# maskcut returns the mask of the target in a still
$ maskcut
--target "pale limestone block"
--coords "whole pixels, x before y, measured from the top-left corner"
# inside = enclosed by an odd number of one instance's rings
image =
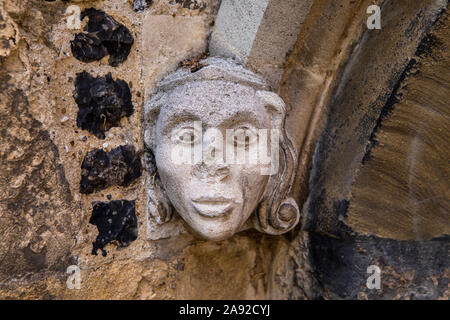
[[[224,0],[220,7],[210,41],[209,49],[212,56],[231,57],[248,68],[263,76],[272,88],[276,89],[283,73],[285,61],[296,40],[305,19],[312,5],[313,0],[263,0],[259,1],[251,0],[236,1],[232,0]]]
[[[181,61],[193,56],[199,55],[206,50],[208,33],[208,27],[205,22],[205,18],[201,16],[179,16],[153,15],[149,14],[144,17],[143,24],[142,42],[143,62],[143,74],[146,96],[150,93],[158,80],[165,76],[169,72],[174,71],[178,66]]]

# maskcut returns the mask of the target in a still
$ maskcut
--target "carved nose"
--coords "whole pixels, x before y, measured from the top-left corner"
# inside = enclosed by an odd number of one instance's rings
[[[218,163],[212,164],[207,164],[203,162],[194,166],[194,175],[198,178],[204,180],[221,181],[224,179],[229,176],[230,172],[229,166],[223,163],[219,164]]]
[[[214,176],[218,178],[220,179],[218,180],[222,180],[228,176],[229,176],[230,171],[228,166],[224,165],[222,165],[215,169]]]

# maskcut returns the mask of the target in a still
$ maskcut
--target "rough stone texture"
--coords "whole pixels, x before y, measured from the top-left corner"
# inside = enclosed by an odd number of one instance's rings
[[[421,41],[441,13],[443,3],[429,2],[422,2],[407,6],[402,3],[389,2],[384,4],[384,29],[389,31],[390,37],[368,30],[363,34],[357,50],[353,51],[342,73],[343,77],[333,91],[331,98],[326,127],[321,134],[314,157],[314,167],[311,174],[309,199],[305,209],[309,211],[308,229],[342,236],[345,232],[341,225],[345,217],[354,179],[361,165],[372,133],[384,107],[405,70],[411,57],[415,52]],[[408,18],[399,23],[396,14],[397,6],[401,7]],[[381,64],[389,56],[389,63]],[[375,72],[378,77],[372,77]]]
[[[309,175],[316,142],[325,125],[327,110],[331,93],[342,75],[342,69],[345,65],[350,54],[361,38],[362,33],[366,30],[366,11],[369,1],[361,2],[347,2],[341,3],[326,1],[315,1],[303,26],[291,54],[286,63],[286,68],[278,89],[280,95],[286,103],[288,116],[286,125],[299,152],[298,170],[293,192],[296,196],[300,207],[302,207],[308,194]]]
[[[270,0],[255,1],[247,0],[241,1],[223,0],[217,15],[210,43],[210,53],[215,56],[232,57],[236,59],[239,63],[245,64],[252,48],[253,42],[267,7]]]
[[[53,142],[49,133],[30,113],[30,104],[24,90],[20,88],[21,76],[26,70],[24,63],[14,52],[3,60],[0,69],[0,117],[1,131],[0,140],[1,144],[0,155],[0,231],[2,235],[0,243],[0,283],[16,278],[49,270],[61,272],[70,264],[71,252],[75,244],[74,237],[80,226],[80,205],[73,202],[73,195],[66,180],[58,149]]]
[[[145,9],[149,7],[153,2],[153,0],[133,0],[133,10],[138,11],[140,11]]]
[[[146,97],[151,95],[157,82],[170,72],[175,70],[181,61],[190,57],[194,57],[202,54],[206,49],[208,30],[206,22],[199,16],[190,17],[179,15],[170,16],[168,15],[153,15],[147,14],[144,19],[143,24],[143,29],[152,31],[143,34],[142,50],[146,53],[143,58],[144,65],[153,65],[153,68],[144,68],[145,90]],[[189,36],[185,36],[188,32]]]
[[[448,163],[450,151],[446,144],[450,139],[450,132],[442,129],[450,126],[450,111],[448,105],[448,97],[450,93],[450,26],[448,13],[441,16],[431,31],[422,41],[394,91],[384,107],[381,119],[371,136],[372,142],[365,154],[362,168],[356,179],[345,221],[352,229],[360,233],[376,235],[380,237],[403,240],[428,240],[450,234],[449,216],[450,210],[450,170]]]
[[[347,31],[346,36],[356,37],[339,42],[348,46],[339,50],[334,71],[328,70],[329,75],[320,71],[329,69],[323,64],[320,49],[315,55],[307,56],[311,46],[303,44],[293,53],[280,90],[288,105],[292,106],[291,115],[304,113],[302,99],[316,99],[312,106],[317,110],[308,115],[306,135],[302,135],[297,122],[290,127],[298,130],[297,138],[303,139],[299,173],[308,173],[299,177],[298,195],[300,200],[308,198],[303,208],[305,219],[305,230],[310,232],[308,243],[312,267],[323,290],[322,296],[329,298],[364,299],[448,299],[448,248],[448,197],[445,193],[448,188],[445,165],[447,155],[437,142],[446,135],[437,128],[447,127],[446,102],[440,102],[439,96],[448,96],[448,89],[441,73],[449,63],[439,49],[434,57],[431,49],[429,58],[413,58],[421,61],[419,66],[411,67],[411,56],[422,51],[427,40],[427,34],[436,35],[432,28],[442,28],[443,38],[447,31],[446,1],[413,3],[402,1],[385,1],[382,7],[382,32],[375,30]],[[411,148],[422,139],[430,140],[432,135],[434,141],[428,155],[433,167],[418,169],[411,174],[411,159],[418,160]],[[367,278],[366,267],[373,263],[382,269],[382,289],[369,291],[365,284]],[[315,90],[313,83],[304,79],[317,72],[325,85],[315,96],[307,95]],[[415,207],[421,202],[411,203],[409,199],[427,199],[428,192],[432,194],[426,203],[430,207],[419,213]],[[429,109],[438,110],[439,115],[423,117],[423,110]],[[427,93],[418,91],[426,87],[426,81],[420,79],[429,79],[429,95],[434,99],[427,101]],[[327,10],[322,7],[319,14],[326,15]],[[420,150],[425,151],[428,147],[422,143]],[[310,184],[302,184],[301,178],[306,179]],[[305,34],[310,37],[319,29]],[[401,9],[403,17],[400,21],[398,13]],[[312,147],[313,153],[303,151]],[[409,103],[407,110],[401,106]],[[420,139],[414,134],[420,131]]]
[[[193,10],[204,10],[207,6],[207,1],[203,0],[170,0],[169,3],[174,4],[174,3],[182,5],[183,8],[185,8]]]
[[[12,20],[4,9],[2,4],[0,4],[0,59],[9,55],[10,51],[15,49],[19,41],[19,35],[18,28],[14,21]]]

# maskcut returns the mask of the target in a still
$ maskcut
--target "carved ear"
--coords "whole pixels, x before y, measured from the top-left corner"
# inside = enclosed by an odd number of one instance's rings
[[[158,224],[163,224],[171,220],[173,210],[172,206],[165,192],[159,177],[157,170],[155,158],[153,152],[156,147],[156,140],[155,132],[156,124],[160,109],[165,100],[165,93],[157,93],[144,105],[144,141],[146,148],[145,157],[146,167],[151,179],[147,184],[147,210],[149,210],[150,217]]]
[[[144,106],[144,142],[147,148],[154,150],[156,145],[155,136],[155,132],[156,122],[162,105],[165,97],[165,93],[156,93]]]
[[[151,177],[147,185],[147,209],[149,213],[149,216],[158,226],[171,220],[173,209],[171,204],[167,196],[164,191],[161,187],[160,183],[155,181],[155,177]]]
[[[253,224],[254,228],[261,232],[273,235],[279,235],[287,232],[293,229],[298,223],[300,219],[300,212],[297,203],[292,197],[284,198],[279,204],[277,201],[263,201],[258,209],[255,217],[253,220]]]
[[[255,93],[257,97],[262,100],[267,110],[272,113],[272,123],[273,127],[281,130],[284,125],[284,121],[286,113],[285,103],[279,95],[273,92],[260,90]]]
[[[163,187],[158,174],[156,165],[155,158],[151,149],[147,148],[145,154],[145,160],[146,166],[149,176],[146,181],[147,203],[147,208],[150,218],[158,225],[168,222],[172,216],[173,209],[169,199],[168,198]]]

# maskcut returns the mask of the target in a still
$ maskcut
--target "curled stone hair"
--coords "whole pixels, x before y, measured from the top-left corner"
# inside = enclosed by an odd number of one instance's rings
[[[153,151],[156,144],[154,130],[160,109],[167,103],[167,97],[173,89],[187,83],[199,81],[225,81],[251,87],[256,91],[256,96],[263,101],[267,110],[272,113],[272,122],[274,127],[280,130],[279,169],[276,174],[270,176],[263,196],[252,218],[253,226],[258,230],[267,234],[276,235],[284,233],[292,229],[298,223],[300,214],[298,206],[295,200],[289,196],[297,166],[297,158],[295,149],[285,130],[285,120],[286,114],[284,101],[276,94],[270,91],[268,85],[257,75],[232,61],[219,58],[208,58],[199,62],[200,68],[193,72],[189,69],[181,68],[168,76],[159,83],[157,91],[145,105],[144,114],[144,140],[146,148],[146,163],[148,172],[152,178],[147,193],[147,204],[151,218],[159,225],[170,220],[173,209],[163,187],[158,174]]]

